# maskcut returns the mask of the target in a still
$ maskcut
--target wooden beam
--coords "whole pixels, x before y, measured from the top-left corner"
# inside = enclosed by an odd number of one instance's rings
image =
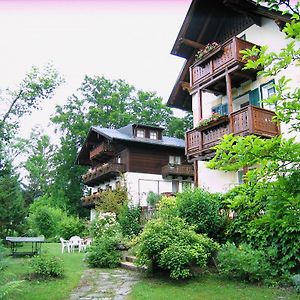
[[[203,117],[203,113],[202,98],[202,90],[200,90],[198,91],[199,101],[199,115],[200,121]]]
[[[189,82],[181,81],[180,83],[183,90],[187,90],[190,94],[191,89],[190,84]]]
[[[180,42],[184,44],[192,47],[196,49],[200,49],[205,47],[205,45],[189,39],[184,38],[180,38]]]

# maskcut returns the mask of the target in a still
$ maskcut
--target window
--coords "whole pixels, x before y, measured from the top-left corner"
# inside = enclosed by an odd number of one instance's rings
[[[151,129],[150,134],[150,139],[158,139],[158,135],[157,131],[152,131]]]
[[[139,138],[144,138],[145,136],[145,130],[143,129],[137,129],[136,136]]]
[[[121,162],[121,156],[117,156],[116,159],[116,163],[120,164]]]
[[[221,104],[212,108],[212,113],[218,113],[220,115],[227,115],[228,113],[228,105],[226,102],[225,104]]]
[[[246,40],[246,34],[242,34],[244,35],[240,36],[240,39],[245,40]]]
[[[275,80],[272,80],[267,83],[263,85],[261,85],[261,91],[262,99],[267,99],[269,98],[276,93],[275,87],[273,86],[275,82],[273,81]],[[264,108],[272,110],[276,109],[274,108],[276,107],[272,104],[264,103]]]
[[[237,178],[238,184],[243,184],[244,182],[244,172],[242,171],[238,171],[237,174]]]
[[[181,157],[179,156],[169,156],[169,164],[172,165],[177,165],[181,164]]]

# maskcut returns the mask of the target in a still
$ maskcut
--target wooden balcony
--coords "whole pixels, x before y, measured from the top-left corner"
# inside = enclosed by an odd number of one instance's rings
[[[192,89],[196,88],[211,91],[211,92],[225,94],[226,89],[225,75],[227,71],[231,75],[232,87],[238,87],[243,82],[255,79],[257,71],[253,70],[241,70],[245,63],[242,58],[241,50],[252,48],[255,44],[249,42],[235,37],[233,37],[220,46],[214,49],[200,60],[194,63],[190,68],[190,85]]]
[[[126,172],[126,167],[124,164],[114,163],[107,163],[95,168],[84,175],[82,177],[84,184],[91,186],[93,186],[97,184],[113,178],[121,174],[122,173]]]
[[[95,207],[95,203],[98,202],[101,198],[101,192],[97,192],[91,195],[85,196],[81,198],[81,202],[83,207],[90,208]]]
[[[103,142],[97,146],[92,150],[90,152],[90,160],[94,159],[98,159],[101,157],[113,156],[114,154],[113,148],[112,145],[108,144],[107,142]]]
[[[272,121],[272,117],[276,114],[272,111],[253,106],[248,106],[246,107],[234,112],[229,116],[225,116],[205,126],[199,127],[189,131],[186,134],[186,154],[189,159],[196,157],[202,160],[206,160],[210,158],[214,155],[214,150],[210,149],[219,143],[223,135],[232,133],[236,135],[244,136],[254,134],[266,138],[270,138],[280,134],[280,129],[278,125]]]
[[[194,170],[193,165],[189,164],[171,165],[170,166],[169,164],[162,167],[162,176],[164,177],[171,176],[194,177]]]

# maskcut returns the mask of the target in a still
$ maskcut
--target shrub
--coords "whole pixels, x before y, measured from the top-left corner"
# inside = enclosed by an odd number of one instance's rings
[[[151,191],[150,191],[147,196],[147,204],[152,207],[156,207],[155,206],[159,201],[161,197],[161,196]]]
[[[122,208],[117,218],[119,225],[120,223],[122,234],[127,237],[131,238],[136,235],[138,235],[141,230],[140,219],[141,212],[139,207],[129,206],[127,202],[125,203],[124,203]]]
[[[117,249],[117,242],[115,238],[105,234],[102,237],[95,240],[91,247],[89,247],[86,256],[86,260],[88,264],[92,267],[111,268],[116,267],[120,264],[121,254]]]
[[[260,250],[255,250],[250,246],[246,244],[242,244],[238,247],[231,243],[227,243],[223,245],[218,254],[218,265],[221,273],[225,274],[227,276],[236,278],[252,282],[265,280],[269,278],[271,273],[271,267],[267,259],[264,251]]]
[[[34,271],[34,274],[42,278],[49,278],[54,277],[52,278],[62,277],[64,272],[62,262],[63,261],[59,258],[45,254],[39,254],[41,255],[34,256],[31,261],[31,265]]]
[[[7,250],[3,245],[1,241],[0,242],[0,271],[1,271],[5,268],[6,268],[8,264],[7,257]]]
[[[82,220],[77,217],[71,216],[65,216],[58,225],[58,230],[59,236],[65,238],[63,239],[68,239],[72,236],[83,236],[83,233],[85,229],[85,224]]]
[[[102,212],[114,212],[112,213],[118,214],[120,211],[122,207],[125,202],[128,202],[128,195],[127,190],[123,187],[119,187],[114,190],[108,190],[101,192],[101,196],[100,200],[96,203],[96,210]]]
[[[114,213],[110,213],[106,212],[108,213],[100,213],[97,218],[92,221],[91,226],[91,235],[96,239],[100,238],[105,235],[107,236],[114,237],[120,240],[121,238],[121,234],[120,225],[117,223],[116,218],[116,214]]]
[[[173,217],[178,216],[177,200],[176,197],[167,197],[165,196],[161,198],[157,205],[157,212],[158,216],[162,217],[175,216]]]
[[[201,189],[197,189],[193,190],[188,189],[183,192],[176,195],[177,201],[179,216],[184,219],[190,224],[195,226],[196,233],[202,233],[206,234],[210,237],[220,241],[224,240],[224,232],[226,221],[226,216],[221,214],[221,198],[220,194],[212,194],[208,192]]]
[[[298,294],[299,292],[300,294],[300,274],[297,274],[293,276],[292,275],[291,279],[294,286]]]
[[[164,219],[160,218],[149,221],[145,226],[144,230],[140,236],[139,244],[137,254],[139,264],[146,264],[153,267],[157,267],[170,271],[170,277],[177,279],[192,276],[191,266],[193,263],[203,268],[206,264],[208,259],[213,251],[217,249],[217,244],[207,237],[206,236],[197,234],[184,220],[178,217],[169,217]]]

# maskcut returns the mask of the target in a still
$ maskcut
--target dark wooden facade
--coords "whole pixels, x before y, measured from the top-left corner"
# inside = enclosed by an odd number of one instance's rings
[[[250,105],[232,113],[228,116],[224,116],[217,120],[212,122],[208,125],[199,127],[189,131],[186,134],[186,154],[189,159],[196,157],[199,159],[203,160],[211,158],[214,154],[214,151],[210,148],[218,144],[223,135],[232,133],[235,135],[239,135],[243,136],[252,134],[267,138],[280,134],[280,128],[272,119],[276,114],[272,111]]]
[[[180,165],[185,165],[181,169],[179,165],[176,172],[164,172],[164,176],[170,178],[190,178],[194,176],[190,168],[187,172],[188,164],[184,152],[183,140],[169,138],[165,141],[162,135],[162,129],[158,127],[148,126],[140,126],[132,125],[132,132],[126,127],[120,129],[118,133],[114,132],[115,136],[120,136],[120,133],[127,134],[124,139],[112,138],[106,135],[109,130],[103,131],[103,133],[92,130],[89,134],[76,161],[80,164],[91,165],[91,169],[85,174],[82,177],[84,183],[89,186],[97,186],[119,176],[123,173],[128,172],[152,174],[162,174],[162,168],[170,163],[170,155],[180,160]],[[142,129],[145,133],[145,137],[141,138],[137,136],[137,129]],[[155,141],[150,139],[150,132],[156,130],[157,138]]]

